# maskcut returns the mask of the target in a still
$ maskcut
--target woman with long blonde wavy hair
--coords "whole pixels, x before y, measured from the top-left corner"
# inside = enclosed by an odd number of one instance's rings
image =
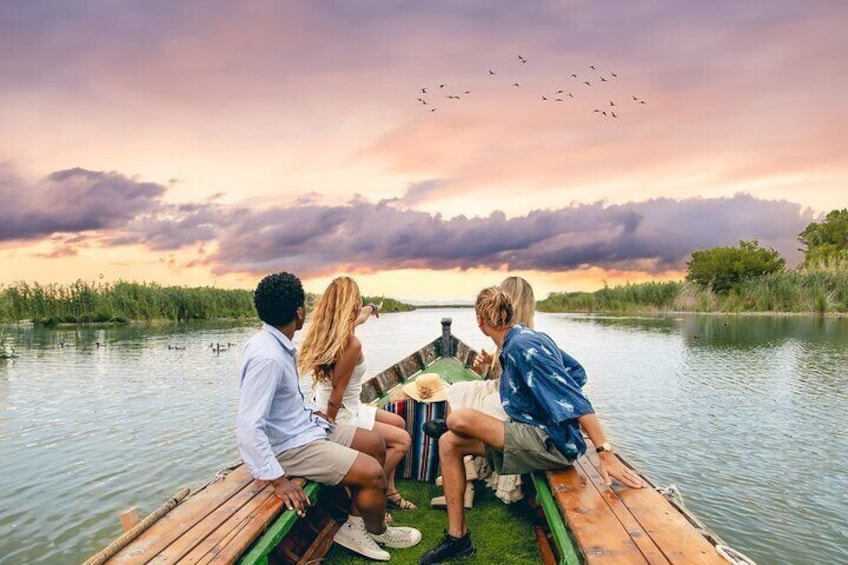
[[[401,416],[361,403],[360,396],[366,368],[361,342],[355,335],[355,328],[373,316],[379,317],[380,306],[373,304],[363,306],[359,287],[351,277],[342,276],[333,280],[317,301],[299,353],[298,364],[301,374],[311,373],[313,381],[313,401],[319,413],[332,423],[344,423],[377,432],[386,442],[385,472],[387,483],[387,502],[398,509],[414,509],[416,505],[404,499],[395,486],[395,469],[412,444]]]

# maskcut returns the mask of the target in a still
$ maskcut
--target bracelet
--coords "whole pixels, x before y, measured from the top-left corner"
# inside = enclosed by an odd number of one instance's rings
[[[328,401],[328,405],[337,409],[341,409],[345,406],[344,405],[343,403],[338,403],[338,404]]]
[[[378,311],[378,308],[376,304],[374,303],[369,303],[367,306],[371,307],[372,311],[371,315],[376,315]]]

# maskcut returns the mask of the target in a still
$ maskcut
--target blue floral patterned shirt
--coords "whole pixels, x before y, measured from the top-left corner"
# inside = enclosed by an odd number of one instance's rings
[[[574,461],[585,452],[586,446],[577,418],[595,411],[590,402],[581,390],[586,381],[586,373],[580,363],[559,348],[548,335],[516,324],[509,330],[501,347],[500,361],[503,368],[500,384],[500,393],[504,410],[513,420],[537,426],[547,433],[561,453]]]

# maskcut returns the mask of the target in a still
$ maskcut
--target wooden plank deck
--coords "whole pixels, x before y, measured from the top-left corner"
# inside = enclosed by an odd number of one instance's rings
[[[273,524],[278,531],[274,532],[279,541],[297,521],[297,514],[284,508],[281,500],[276,497],[270,484],[252,479],[246,467],[241,465],[221,479],[207,486],[163,517],[105,563],[112,565],[169,564],[191,565],[209,563],[234,564]],[[317,496],[318,484],[306,484],[305,490],[314,503]]]
[[[651,488],[633,489],[617,486],[610,488],[604,484],[599,471],[599,461],[593,445],[587,439],[587,456],[582,458],[571,468],[545,472],[546,477],[563,518],[583,554],[586,565],[727,565],[726,561],[718,554],[712,544],[700,534],[696,528],[661,495]]]

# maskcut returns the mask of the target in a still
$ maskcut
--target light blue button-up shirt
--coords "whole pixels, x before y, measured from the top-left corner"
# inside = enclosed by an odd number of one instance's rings
[[[333,426],[324,420],[314,415],[308,407],[298,384],[298,378],[295,346],[284,334],[274,327],[263,323],[262,329],[248,340],[242,351],[240,367],[240,391],[237,421],[237,438],[240,454],[255,479],[272,480],[286,474],[275,456],[286,450],[302,446],[317,440],[324,440]]]

